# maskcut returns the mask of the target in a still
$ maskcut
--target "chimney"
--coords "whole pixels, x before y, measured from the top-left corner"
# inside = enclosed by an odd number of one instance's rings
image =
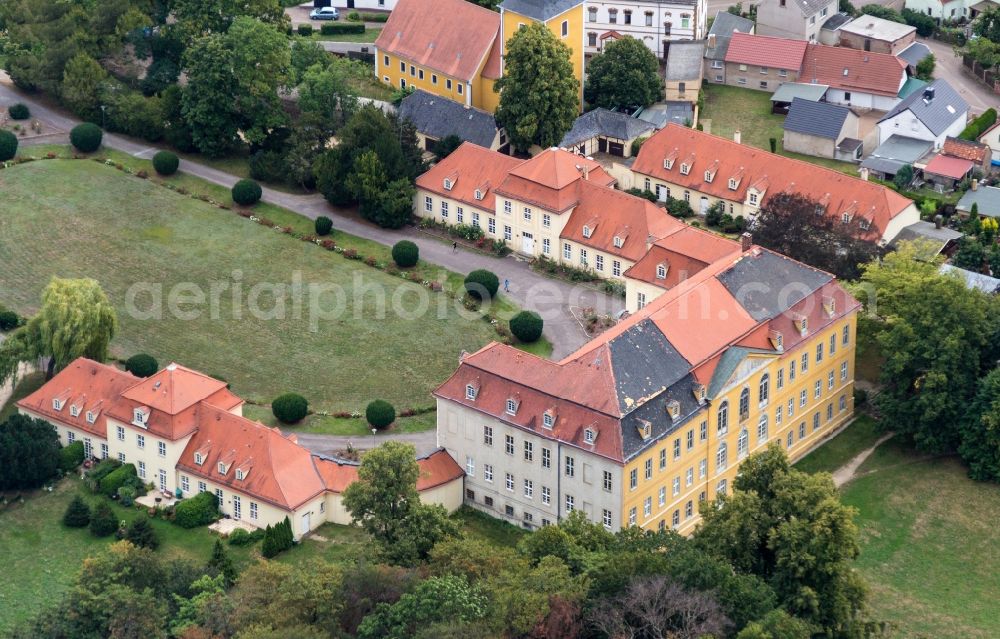
[[[744,232],[740,237],[741,247],[741,251],[745,252],[749,250],[752,246],[753,242],[753,238],[752,234],[748,232]]]
[[[588,164],[584,164],[582,168],[582,175],[584,180],[589,180],[589,174],[590,168]]]
[[[971,190],[973,191],[977,191],[979,183],[978,179],[973,178],[971,182]]]
[[[942,215],[939,214],[934,216],[934,224],[936,229],[938,229],[942,228],[943,219]]]
[[[707,44],[708,48],[714,49],[716,46],[716,34],[712,33],[709,33],[707,39]]]
[[[866,167],[861,167],[860,170],[860,179],[867,181],[869,180],[869,169]]]
[[[741,144],[741,132],[740,130],[736,130],[733,135],[733,139],[737,144]]]
[[[923,101],[928,105],[934,100],[935,94],[935,89],[933,86],[929,86],[924,89],[923,96]]]

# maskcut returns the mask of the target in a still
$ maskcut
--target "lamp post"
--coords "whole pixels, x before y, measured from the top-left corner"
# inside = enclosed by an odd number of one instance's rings
[[[376,428],[372,428],[371,430],[373,439],[373,450],[376,446],[376,434],[377,430]]]
[[[100,104],[100,109],[102,113],[102,129],[106,129],[106,112],[107,106],[102,104],[101,106]]]

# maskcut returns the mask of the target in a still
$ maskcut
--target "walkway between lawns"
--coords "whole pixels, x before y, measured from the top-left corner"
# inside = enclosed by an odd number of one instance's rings
[[[501,282],[510,280],[509,295],[520,307],[538,312],[546,321],[545,335],[553,345],[552,358],[558,360],[572,353],[589,339],[573,313],[574,308],[593,308],[599,313],[615,313],[625,307],[623,300],[609,296],[589,286],[577,285],[543,276],[531,270],[526,261],[512,256],[501,258],[461,249],[455,251],[449,244],[408,227],[398,231],[385,230],[358,218],[348,211],[332,207],[320,194],[302,195],[291,194],[264,187],[262,200],[314,219],[322,214],[335,217],[334,225],[337,230],[389,246],[402,239],[409,239],[419,246],[422,259],[463,275],[475,269],[487,269],[496,273]],[[37,101],[10,85],[0,82],[0,98],[14,99],[28,104],[35,114],[68,131],[80,121]],[[160,148],[116,134],[106,134],[103,141],[106,146],[143,159],[150,159]],[[219,185],[230,187],[240,178],[221,170],[188,160],[181,160],[180,170]]]

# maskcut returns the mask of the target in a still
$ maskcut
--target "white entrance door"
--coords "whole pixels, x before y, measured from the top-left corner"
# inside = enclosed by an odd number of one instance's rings
[[[703,195],[700,199],[700,214],[704,216],[707,212],[709,207],[708,198]]]
[[[534,255],[534,241],[532,233],[522,232],[522,252],[529,255]]]
[[[306,513],[302,516],[301,525],[301,534],[304,535],[308,533],[311,529],[310,513]]]

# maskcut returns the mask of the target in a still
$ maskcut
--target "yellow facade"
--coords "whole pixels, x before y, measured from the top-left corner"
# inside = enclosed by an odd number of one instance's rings
[[[475,77],[470,81],[462,80],[385,51],[377,51],[375,63],[375,76],[384,83],[395,88],[413,87],[448,99],[493,113],[498,105],[498,97],[493,90],[494,80],[481,77],[486,61],[486,57],[481,61]]]
[[[556,37],[560,41],[570,48],[571,52],[570,58],[573,68],[574,75],[580,84],[579,91],[581,108],[583,103],[584,51],[584,2],[580,3],[564,12],[548,19],[544,23]],[[504,46],[503,54],[506,54],[506,44],[519,28],[531,22],[537,21],[532,18],[509,10],[502,10],[502,34]]]
[[[740,462],[748,455],[772,444],[783,446],[792,462],[797,461],[849,422],[853,416],[856,313],[852,313],[820,331],[790,350],[779,355],[763,354],[749,355],[737,368],[730,384],[716,397],[710,399],[700,413],[689,420],[685,426],[648,449],[624,466],[622,520],[649,529],[674,526],[682,534],[691,533],[698,521],[699,500],[712,500],[723,488],[731,492]],[[748,396],[748,410],[740,412],[740,402],[745,389]],[[761,401],[761,386],[766,374],[766,400]],[[720,417],[720,408],[725,404],[725,417]]]

